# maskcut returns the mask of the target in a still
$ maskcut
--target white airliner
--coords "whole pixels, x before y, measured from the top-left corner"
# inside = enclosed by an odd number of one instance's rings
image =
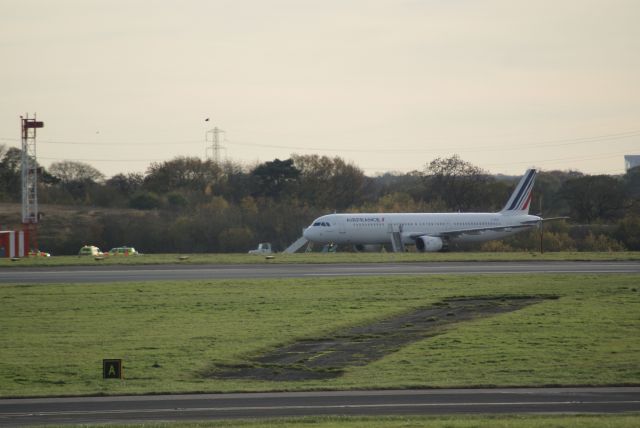
[[[434,252],[448,249],[450,243],[481,242],[505,238],[516,233],[538,226],[543,220],[551,220],[528,214],[532,190],[536,175],[536,169],[529,169],[523,176],[503,209],[495,213],[374,213],[330,214],[318,218],[303,232],[303,236],[311,242],[323,244],[350,244],[362,251],[379,251],[384,244],[391,244],[394,251],[402,251],[405,245],[415,245],[419,252]]]

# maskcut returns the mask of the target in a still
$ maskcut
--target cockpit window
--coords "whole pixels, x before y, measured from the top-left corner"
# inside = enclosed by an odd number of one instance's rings
[[[317,222],[313,223],[313,226],[319,226],[322,224],[320,222]]]

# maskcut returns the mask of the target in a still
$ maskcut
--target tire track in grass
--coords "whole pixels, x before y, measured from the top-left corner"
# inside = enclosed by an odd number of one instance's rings
[[[458,298],[446,299],[431,306],[419,308],[409,312],[363,325],[340,330],[321,338],[311,338],[284,345],[264,354],[253,357],[248,364],[228,365],[218,365],[205,376],[223,379],[247,379],[277,381],[291,381],[335,378],[341,375],[347,366],[362,366],[379,359],[413,342],[442,333],[453,325],[483,317],[488,317],[515,311],[547,299],[554,299],[558,296],[488,296],[486,297]]]

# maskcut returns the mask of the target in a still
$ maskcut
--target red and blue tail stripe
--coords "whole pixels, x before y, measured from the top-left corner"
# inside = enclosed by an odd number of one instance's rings
[[[528,213],[530,203],[532,196],[532,191],[537,171],[534,169],[529,169],[521,179],[504,208],[502,209],[501,213],[518,213],[516,214]]]

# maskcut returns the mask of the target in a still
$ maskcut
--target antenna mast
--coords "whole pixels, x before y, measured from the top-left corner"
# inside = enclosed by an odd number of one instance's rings
[[[36,120],[36,114],[33,118],[29,118],[27,113],[26,117],[21,116],[22,130],[21,176],[22,196],[22,219],[23,229],[30,231],[29,236],[34,245],[34,247],[37,251],[37,235],[36,235],[38,219],[37,182],[37,173],[38,168],[36,159],[36,129],[44,127],[44,122]]]

